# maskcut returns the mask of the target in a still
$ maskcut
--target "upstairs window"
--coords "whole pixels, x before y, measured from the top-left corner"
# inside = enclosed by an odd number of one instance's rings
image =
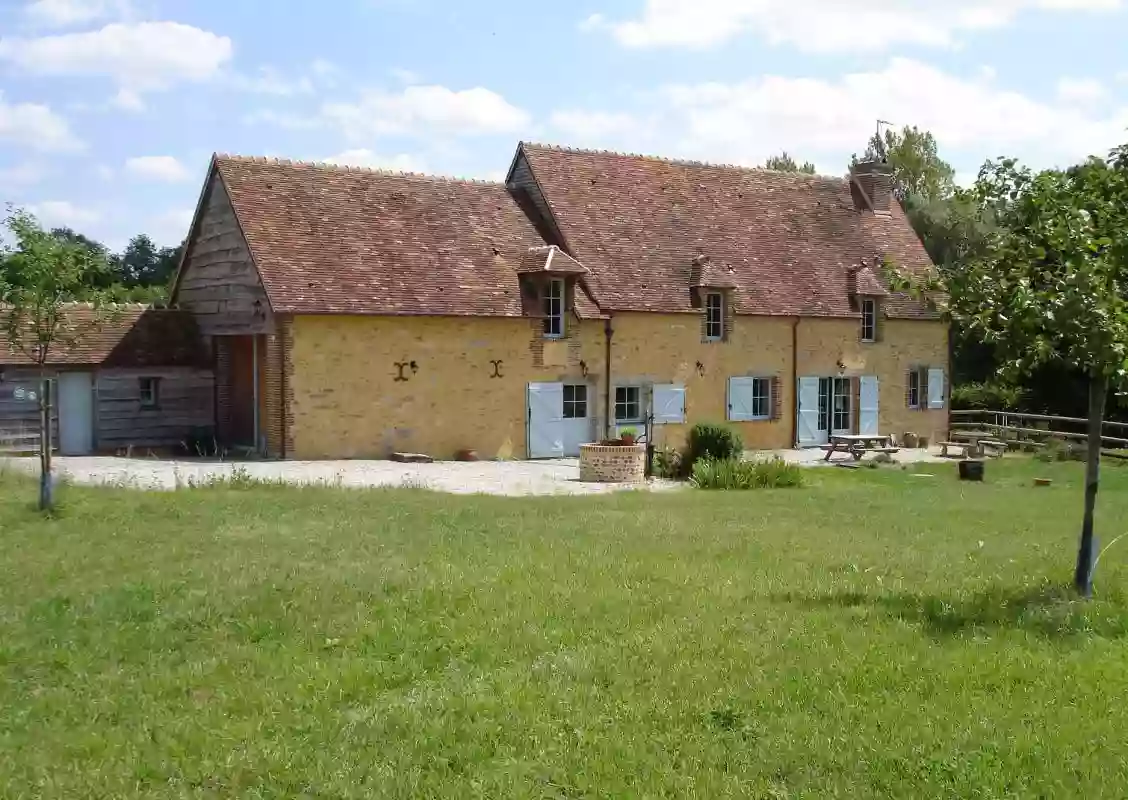
[[[723,295],[718,292],[708,292],[705,299],[705,341],[719,341],[723,338],[724,322],[724,304]]]
[[[544,299],[544,335],[549,338],[559,338],[564,336],[564,314],[565,282],[560,279],[553,279],[548,282]]]
[[[872,299],[862,299],[861,304],[862,321],[861,340],[864,342],[872,342],[876,341],[876,301]]]

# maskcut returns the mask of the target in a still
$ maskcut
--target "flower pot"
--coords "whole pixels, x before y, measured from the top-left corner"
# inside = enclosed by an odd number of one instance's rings
[[[629,433],[625,433],[620,435],[620,441],[623,446],[632,446],[636,443],[636,438],[635,434]]]
[[[919,439],[916,433],[910,432],[906,432],[903,436],[903,444],[906,449],[916,449],[919,445]]]

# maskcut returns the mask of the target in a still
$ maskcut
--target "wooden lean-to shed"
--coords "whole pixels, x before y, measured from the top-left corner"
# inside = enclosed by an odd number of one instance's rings
[[[49,353],[46,373],[51,385],[53,441],[56,451],[64,455],[179,449],[190,441],[209,437],[214,427],[214,382],[210,356],[191,315],[178,310],[125,306],[98,322],[91,308],[78,303],[67,310],[68,343],[56,345]],[[39,398],[41,378],[36,364],[0,335],[0,451],[34,452],[39,438]]]

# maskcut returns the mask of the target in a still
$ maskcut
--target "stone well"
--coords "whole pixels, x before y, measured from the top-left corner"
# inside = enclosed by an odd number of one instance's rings
[[[624,445],[582,444],[580,448],[580,480],[586,482],[623,483],[641,483],[645,481],[645,444]]]

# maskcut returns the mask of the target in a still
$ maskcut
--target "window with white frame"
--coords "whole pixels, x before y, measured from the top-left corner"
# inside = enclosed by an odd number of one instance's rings
[[[724,325],[724,301],[723,294],[719,292],[708,292],[705,298],[705,340],[710,341],[719,341],[723,339]]]
[[[547,285],[544,298],[544,336],[552,338],[564,337],[565,282],[560,279],[551,279]]]
[[[615,391],[615,423],[641,422],[642,418],[642,397],[641,386],[618,386]]]
[[[862,342],[872,342],[876,341],[876,325],[877,321],[876,306],[876,301],[873,299],[862,299],[861,304],[862,323],[861,338]]]
[[[563,389],[563,418],[568,419],[583,419],[587,417],[587,386],[582,384],[564,384]]]
[[[157,408],[159,404],[159,378],[151,377],[141,377],[139,381],[140,404],[142,408],[150,409]]]

